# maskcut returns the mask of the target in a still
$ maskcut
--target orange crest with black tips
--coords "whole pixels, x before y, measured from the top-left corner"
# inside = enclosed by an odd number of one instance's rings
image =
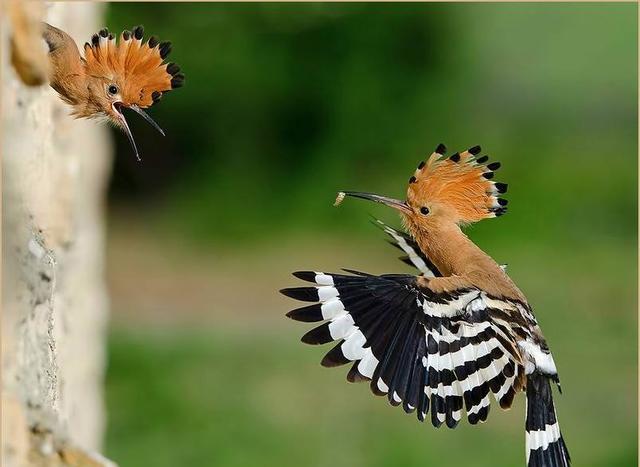
[[[500,167],[500,162],[495,162],[487,164],[488,156],[479,156],[481,148],[476,146],[461,153],[456,153],[447,158],[443,156],[447,150],[441,143],[426,162],[422,162],[410,180],[407,195],[407,201],[412,205],[438,205],[452,211],[456,222],[462,224],[474,223],[483,219],[500,216],[506,212],[507,200],[498,197],[500,193],[505,193],[507,188],[506,184],[493,181],[494,171]]]
[[[139,26],[130,31],[124,31],[117,40],[107,29],[103,29],[92,37],[91,43],[85,43],[84,48],[86,72],[88,76],[103,77],[109,77],[116,85],[113,89],[114,93],[118,93],[122,101],[126,106],[135,105],[142,108],[149,107],[160,100],[164,92],[182,86],[184,79],[179,67],[173,63],[163,63],[165,59],[171,50],[171,42],[161,42],[153,35],[147,42],[143,42],[143,27]]]

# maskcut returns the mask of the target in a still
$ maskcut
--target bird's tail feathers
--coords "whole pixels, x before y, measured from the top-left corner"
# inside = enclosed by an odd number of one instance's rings
[[[549,376],[538,373],[533,373],[528,376],[527,381],[526,448],[527,467],[569,467],[571,459],[566,445],[561,433],[554,406]]]

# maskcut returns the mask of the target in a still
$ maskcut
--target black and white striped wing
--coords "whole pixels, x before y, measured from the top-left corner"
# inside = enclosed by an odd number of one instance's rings
[[[408,234],[391,227],[376,218],[373,222],[392,238],[388,242],[403,251],[406,254],[398,259],[409,265],[415,267],[426,277],[439,277],[442,275],[428,257],[424,254],[415,240]]]
[[[302,341],[309,344],[321,344],[337,341],[337,345],[326,354],[322,361],[323,366],[332,367],[354,362],[346,378],[351,382],[369,380],[373,393],[386,396],[392,405],[402,405],[407,414],[415,411],[422,422],[431,409],[431,422],[437,427],[443,423],[452,428],[460,421],[464,407],[470,423],[487,420],[490,391],[503,408],[509,407],[524,375],[518,348],[508,330],[493,321],[483,293],[476,289],[466,289],[439,295],[418,285],[415,275],[389,275],[375,276],[348,270],[355,275],[308,272],[293,273],[297,277],[315,284],[310,287],[287,288],[281,291],[284,295],[303,301],[316,303],[289,312],[287,316],[295,320],[307,322],[327,321],[303,336]]]

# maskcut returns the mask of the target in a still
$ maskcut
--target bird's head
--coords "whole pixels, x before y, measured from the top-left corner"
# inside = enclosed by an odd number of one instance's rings
[[[111,123],[120,128],[126,133],[138,158],[137,148],[123,112],[127,108],[137,113],[164,135],[163,131],[143,109],[149,108],[160,100],[164,93],[183,85],[184,76],[176,64],[163,62],[171,50],[171,42],[161,42],[154,36],[143,42],[143,26],[137,26],[131,31],[125,31],[117,38],[106,29],[99,30],[83,48],[85,58],[81,57],[73,39],[65,32],[44,22],[43,36],[48,45],[51,68],[51,85],[73,109],[72,114],[80,118],[93,118],[106,117]]]
[[[84,44],[86,82],[88,94],[87,112],[95,111],[97,115],[103,114],[114,124],[126,133],[137,156],[137,148],[123,111],[129,109],[139,114],[163,135],[163,131],[143,109],[150,107],[159,101],[164,93],[183,85],[184,77],[178,66],[173,63],[163,63],[171,49],[171,42],[161,42],[154,36],[143,42],[144,29],[141,25],[130,31],[123,31],[118,40],[105,28],[92,37],[91,43]]]
[[[344,196],[351,196],[381,203],[398,210],[401,214],[408,229],[414,233],[448,225],[465,225],[477,222],[483,219],[501,216],[506,210],[507,200],[497,197],[507,191],[507,184],[492,181],[494,173],[501,165],[497,162],[486,164],[488,156],[479,156],[481,148],[477,146],[445,158],[446,148],[441,143],[426,162],[421,162],[409,182],[406,200],[399,200],[369,193],[346,191],[339,194],[337,202],[341,201]]]

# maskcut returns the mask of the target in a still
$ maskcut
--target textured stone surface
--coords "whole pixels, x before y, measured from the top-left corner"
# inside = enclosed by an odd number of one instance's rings
[[[4,13],[2,20],[2,222],[3,263],[2,268],[2,436],[3,465],[8,467],[28,465],[104,465],[108,462],[89,452],[100,451],[105,419],[102,398],[105,354],[104,350],[108,304],[103,276],[104,248],[104,198],[111,158],[111,149],[106,128],[96,122],[72,120],[67,107],[48,86],[27,87],[10,65],[8,50],[12,25]],[[43,7],[46,21],[67,31],[82,45],[99,28],[104,5],[96,3],[55,3]],[[9,8],[39,8],[36,2],[26,2]]]

